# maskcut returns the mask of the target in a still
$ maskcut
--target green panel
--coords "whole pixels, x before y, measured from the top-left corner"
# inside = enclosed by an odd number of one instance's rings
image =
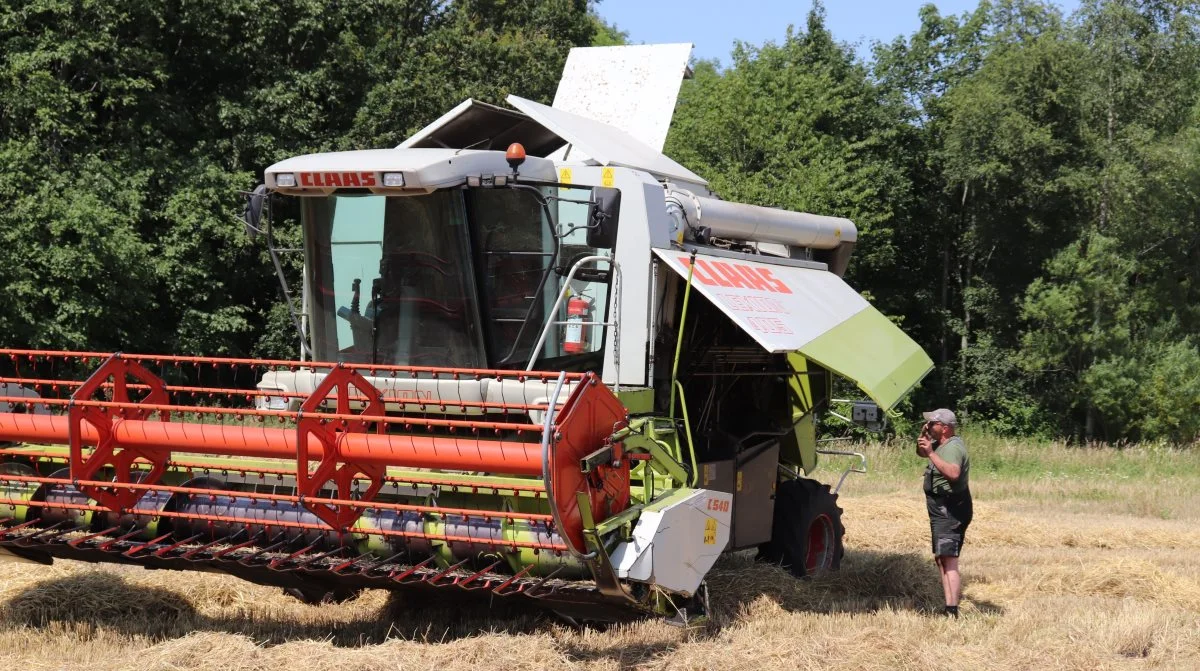
[[[794,428],[793,432],[781,438],[780,461],[798,466],[807,474],[815,469],[817,460],[815,424],[811,412],[813,408],[813,380],[809,373],[808,361],[800,354],[790,353],[786,356],[790,367],[796,374],[789,379],[790,421]]]
[[[890,409],[912,389],[933,367],[933,362],[917,344],[876,309],[868,307],[798,350],[810,359],[853,381],[885,410]]]
[[[619,391],[616,394],[618,398],[630,413],[639,414],[652,412],[654,408],[654,389],[628,389]]]

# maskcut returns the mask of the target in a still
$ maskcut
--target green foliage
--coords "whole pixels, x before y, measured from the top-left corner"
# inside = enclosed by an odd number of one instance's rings
[[[599,47],[625,45],[629,43],[629,33],[618,28],[615,24],[610,24],[598,15],[593,12],[592,19],[594,26],[594,36],[592,39],[591,46]]]
[[[355,3],[291,0],[265,4],[239,0],[180,3],[30,1],[0,6],[0,237],[0,281],[6,300],[0,303],[0,322],[6,345],[184,353],[296,355],[295,332],[279,310],[277,281],[260,245],[250,248],[238,220],[245,192],[268,165],[286,156],[313,151],[390,146],[469,96],[497,103],[510,91],[545,101],[551,96],[568,48],[590,43],[597,28],[586,1],[407,0]],[[283,237],[296,237],[285,224]]]
[[[911,184],[905,177],[905,142],[911,130],[904,122],[905,110],[869,80],[867,71],[848,46],[836,42],[825,27],[823,13],[818,7],[811,13],[803,33],[789,27],[784,43],[751,47],[740,44],[733,53],[732,64],[722,73],[710,62],[697,63],[694,78],[683,85],[665,152],[704,176],[723,197],[744,202],[851,218],[859,228],[858,254],[851,273],[852,282],[870,289],[887,309],[899,311],[911,294],[882,280],[896,273],[899,251],[894,243],[897,216],[912,202]]]
[[[985,427],[1004,433],[1069,435],[1087,439],[1166,439],[1183,443],[1200,438],[1200,429],[1174,406],[1200,407],[1200,397],[1186,375],[1194,369],[1199,235],[1194,232],[1200,186],[1196,171],[1200,41],[1198,3],[1178,1],[1092,0],[1069,18],[1048,3],[1029,0],[997,0],[957,19],[924,8],[920,31],[876,50],[876,77],[908,102],[921,129],[926,171],[913,173],[925,196],[926,235],[940,235],[940,297],[932,316],[941,322],[941,333],[922,341],[939,355],[937,404],[954,404]]]
[[[666,152],[707,178],[724,198],[852,218],[860,238],[847,278],[931,352],[938,366],[892,421],[899,436],[910,430],[917,409],[954,406],[971,426],[996,433],[1110,440],[1200,440],[1200,7],[1194,0],[1088,0],[1070,17],[1045,0],[991,0],[957,17],[923,6],[917,31],[876,46],[867,63],[827,30],[820,2],[780,43],[737,46],[727,67],[701,61],[682,89]],[[631,36],[606,22],[587,0],[383,0],[366,4],[291,0],[265,4],[239,0],[176,3],[28,1],[0,6],[0,289],[0,324],[7,345],[287,357],[296,353],[296,336],[261,244],[251,245],[238,220],[246,191],[267,166],[289,155],[319,151],[392,146],[467,97],[500,104],[509,92],[548,102],[570,46],[625,44]],[[287,246],[298,244],[299,233],[286,212],[277,233]],[[288,255],[285,270],[298,280],[297,255]]]

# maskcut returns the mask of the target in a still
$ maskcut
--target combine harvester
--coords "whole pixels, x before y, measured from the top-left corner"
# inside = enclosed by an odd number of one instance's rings
[[[818,465],[817,417],[846,402],[855,422],[874,426],[933,366],[924,352],[841,279],[858,236],[850,220],[732,203],[711,194],[704,179],[660,153],[692,47],[661,45],[572,50],[553,107],[510,95],[509,109],[468,100],[393,149],[296,156],[271,166],[246,207],[247,228],[267,240],[301,342],[297,361],[26,350],[0,350],[0,550],[10,559],[49,563],[55,558],[218,572],[281,588],[312,603],[345,598],[364,588],[472,592],[500,599],[531,599],[568,618],[604,621],[655,614],[681,621],[704,615],[706,574],[723,552],[752,550],[801,576],[840,564],[843,530],[835,489],[804,477]],[[304,232],[302,288],[288,287],[271,226],[280,207],[297,215]],[[833,372],[855,382],[873,401],[833,400]]]

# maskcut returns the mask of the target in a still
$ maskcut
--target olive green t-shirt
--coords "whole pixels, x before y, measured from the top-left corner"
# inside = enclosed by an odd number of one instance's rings
[[[954,436],[934,449],[935,453],[945,461],[962,467],[960,477],[954,482],[950,482],[934,465],[931,460],[927,465],[925,476],[925,491],[936,496],[941,496],[952,493],[959,494],[968,491],[969,459],[965,444],[960,437]]]

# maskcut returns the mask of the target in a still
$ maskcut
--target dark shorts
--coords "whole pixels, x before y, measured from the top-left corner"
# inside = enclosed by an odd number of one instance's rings
[[[970,493],[960,496],[933,497],[926,493],[927,507],[931,526],[932,552],[936,556],[958,557],[965,539],[965,535],[974,515]]]

